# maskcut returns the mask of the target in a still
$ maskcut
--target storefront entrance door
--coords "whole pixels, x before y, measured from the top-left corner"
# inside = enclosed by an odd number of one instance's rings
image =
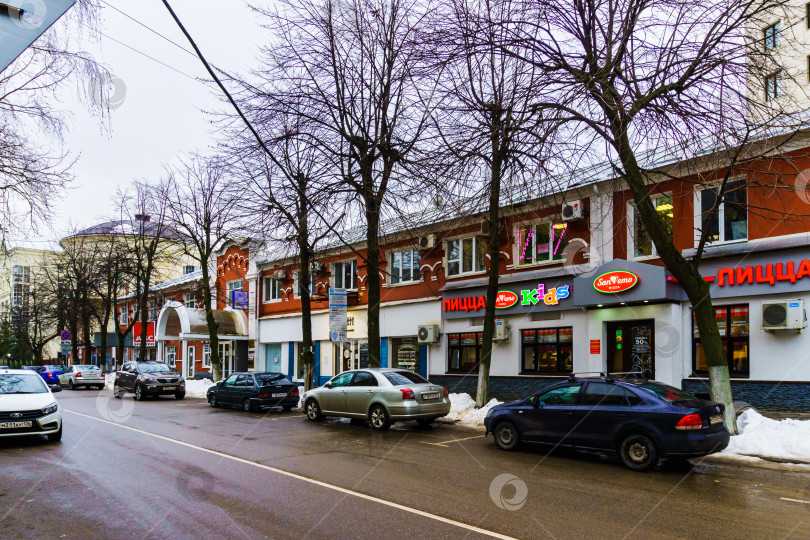
[[[654,352],[654,320],[633,320],[631,321],[619,321],[606,323],[607,333],[607,370],[611,373],[626,373],[633,372],[642,373],[647,377],[651,378],[655,377]]]
[[[350,340],[346,342],[340,343],[334,345],[335,353],[335,373],[338,374],[348,370],[364,368],[368,368],[368,345],[366,340]]]
[[[222,370],[221,368],[223,381],[234,371],[234,357],[233,353],[232,342],[228,341],[219,343],[219,354]]]

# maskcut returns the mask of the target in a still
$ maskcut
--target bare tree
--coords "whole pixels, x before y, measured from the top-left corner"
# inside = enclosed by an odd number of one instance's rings
[[[228,240],[236,238],[242,231],[236,210],[236,192],[231,189],[231,182],[222,163],[212,159],[206,160],[196,157],[169,171],[169,178],[162,188],[168,201],[167,225],[172,230],[183,234],[187,240],[182,244],[185,253],[198,263],[202,272],[201,284],[211,347],[211,360],[215,380],[221,380],[222,370],[218,353],[218,325],[214,313],[215,307],[212,303],[212,275],[216,262],[211,255]]]
[[[707,170],[705,161],[693,160],[693,169],[661,171],[661,157],[684,164],[686,159],[715,150],[717,168],[744,163],[775,149],[774,141],[764,135],[797,126],[782,108],[788,98],[776,100],[777,88],[766,89],[768,70],[778,70],[777,57],[770,54],[762,41],[761,22],[769,13],[785,5],[781,2],[702,2],[698,0],[675,2],[575,0],[533,2],[521,0],[521,13],[508,25],[499,25],[508,32],[497,40],[498,47],[546,74],[545,82],[538,87],[535,106],[552,116],[566,119],[562,132],[572,148],[566,151],[571,162],[610,160],[618,178],[630,189],[637,212],[662,261],[682,286],[691,303],[709,367],[712,398],[726,405],[725,423],[733,433],[736,429],[727,362],[714,314],[708,284],[698,270],[702,253],[712,227],[704,225],[696,255],[688,259],[677,249],[667,223],[656,210],[650,196],[664,180],[675,178],[692,183],[697,172]],[[738,187],[727,182],[728,174],[718,192],[715,206],[707,212],[710,221],[723,201],[732,208],[739,208]]]
[[[408,189],[405,171],[417,153],[417,145],[422,139],[429,122],[421,91],[431,91],[420,87],[426,80],[419,32],[428,10],[414,0],[306,0],[302,2],[283,1],[273,10],[255,8],[269,19],[274,39],[265,51],[268,68],[258,73],[267,91],[276,94],[278,100],[297,108],[294,112],[306,123],[316,127],[319,135],[312,140],[331,161],[341,188],[357,202],[366,228],[366,270],[367,278],[369,366],[379,366],[381,351],[379,314],[381,289],[379,236],[381,216],[387,205],[397,206],[396,198],[407,192],[413,202],[422,191]]]

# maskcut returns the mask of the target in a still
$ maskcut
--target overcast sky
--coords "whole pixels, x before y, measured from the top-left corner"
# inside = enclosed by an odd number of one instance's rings
[[[100,43],[86,42],[86,48],[127,86],[120,106],[112,111],[109,131],[75,98],[75,89],[68,85],[64,90],[64,107],[72,114],[71,129],[66,138],[67,149],[79,158],[73,171],[77,180],[72,189],[55,207],[59,214],[54,221],[54,230],[43,229],[37,243],[44,247],[45,242],[62,236],[71,226],[88,226],[113,215],[111,200],[118,187],[127,185],[135,179],[158,179],[165,166],[194,150],[205,150],[215,144],[210,119],[203,111],[224,107],[210,85],[196,81],[193,77],[208,78],[200,61],[102,3],[103,8]],[[259,22],[242,0],[172,0],[171,4],[210,62],[227,71],[243,73],[256,65],[257,48],[266,40]],[[189,50],[189,45],[160,0],[103,0]],[[127,47],[134,48],[170,66],[169,68]]]

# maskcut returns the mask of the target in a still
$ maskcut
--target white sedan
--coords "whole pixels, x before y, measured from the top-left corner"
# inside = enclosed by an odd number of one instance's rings
[[[51,442],[60,441],[62,436],[62,418],[61,409],[54,397],[51,390],[37,373],[29,370],[0,370],[0,438],[36,435],[46,435]]]
[[[94,387],[101,390],[105,384],[104,376],[99,367],[92,365],[74,365],[67,368],[58,378],[60,386],[66,386],[73,390],[79,387]]]

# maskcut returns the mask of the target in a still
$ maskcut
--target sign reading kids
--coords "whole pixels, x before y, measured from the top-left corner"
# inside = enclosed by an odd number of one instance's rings
[[[545,292],[545,284],[539,284],[536,289],[525,290],[521,291],[521,305],[535,305],[539,303],[541,298],[545,305],[557,305],[559,301],[569,297],[570,293],[570,286],[566,285],[549,289]]]

